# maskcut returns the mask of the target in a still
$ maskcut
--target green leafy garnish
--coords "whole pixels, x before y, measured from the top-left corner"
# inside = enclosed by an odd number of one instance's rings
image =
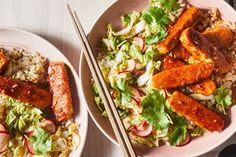
[[[122,102],[123,101],[127,102],[131,101],[132,95],[132,94],[128,86],[127,80],[124,78],[118,78],[116,82],[116,84],[118,88],[121,93]]]
[[[40,110],[30,105],[22,103],[18,101],[8,97],[7,96],[4,100],[4,102],[6,105],[7,106],[6,117],[5,121],[7,125],[11,132],[18,131],[22,132],[23,131],[30,126],[38,123],[42,117],[41,115],[42,113]]]
[[[142,102],[143,110],[143,115],[144,119],[145,119],[157,129],[162,130],[168,127],[170,123],[170,119],[169,115],[165,111],[165,102],[166,104],[165,98],[161,95],[159,91],[155,90],[153,90],[146,96]]]
[[[158,42],[164,39],[167,35],[166,27],[170,22],[170,20],[168,14],[166,14],[164,10],[160,8],[155,7],[151,7],[145,11],[142,16],[142,17],[147,24],[148,25],[146,31],[145,36],[145,40],[148,45],[153,44]]]
[[[177,145],[181,143],[186,137],[187,131],[187,123],[185,119],[181,117],[176,117],[174,120],[174,128],[172,132],[170,133],[169,137],[169,141],[171,145]]]
[[[149,36],[146,37],[145,40],[148,45],[154,44],[158,42],[163,40],[167,35],[167,32],[163,30],[161,30],[157,35],[153,35]]]
[[[230,108],[228,107],[232,104],[232,100],[230,94],[230,90],[223,86],[220,86],[222,87],[216,89],[216,94],[215,92],[214,98],[216,102],[216,106],[217,110],[224,113],[225,114],[226,114],[225,109]]]
[[[38,156],[39,155],[46,154],[51,151],[52,147],[52,142],[50,138],[50,134],[46,132],[46,131],[41,128],[36,128],[33,133],[33,135],[29,138],[34,150]]]

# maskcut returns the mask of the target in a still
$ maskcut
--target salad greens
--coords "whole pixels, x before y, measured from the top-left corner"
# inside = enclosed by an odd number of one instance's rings
[[[71,121],[67,121],[65,125],[68,127],[60,126],[58,128],[63,128],[63,132],[59,133],[58,129],[56,135],[48,130],[47,128],[41,125],[45,120],[52,123],[50,120],[46,120],[44,116],[50,115],[48,110],[41,110],[29,104],[23,103],[9,97],[3,96],[1,94],[0,99],[2,101],[0,115],[0,125],[4,124],[10,133],[11,138],[9,141],[8,147],[1,155],[5,156],[9,156],[10,154],[14,156],[20,157],[24,157],[27,150],[30,153],[34,152],[35,155],[42,156],[59,156],[61,155],[68,156],[71,151],[72,150],[79,146],[78,125]],[[62,139],[67,142],[63,146],[63,148],[55,150],[55,145],[60,146],[57,140],[55,140],[55,136]]]
[[[165,105],[166,101],[164,97],[161,95],[159,91],[153,90],[146,96],[142,102],[143,110],[143,114],[142,114],[144,118],[147,121],[151,124],[155,126],[158,130],[162,130],[168,127],[171,122],[170,116],[168,114],[165,110]]]
[[[42,118],[41,114],[43,113],[38,109],[30,105],[25,104],[15,100],[9,97],[4,98],[4,102],[6,105],[7,106],[6,117],[5,121],[7,125],[11,132],[18,131],[22,132],[25,129],[31,125],[37,124]]]
[[[230,94],[230,90],[223,86],[220,87],[216,89],[216,94],[215,92],[214,98],[216,102],[216,107],[219,111],[224,113],[225,114],[226,114],[225,109],[229,107],[231,104],[232,106],[232,102]]]
[[[98,55],[97,60],[105,80],[119,112],[131,137],[133,143],[145,144],[151,147],[158,146],[163,143],[167,142],[171,145],[180,145],[186,140],[191,137],[196,137],[204,134],[205,130],[196,126],[191,122],[173,112],[167,99],[173,91],[162,89],[157,90],[152,89],[150,85],[153,74],[162,70],[161,65],[165,56],[158,51],[157,44],[165,39],[168,34],[169,25],[176,20],[173,15],[177,17],[181,11],[181,7],[185,7],[186,4],[180,4],[178,0],[151,0],[149,5],[144,11],[140,12],[135,11],[121,16],[122,30],[117,31],[108,23],[106,34],[102,41],[102,47],[101,51]],[[227,108],[232,104],[229,90],[224,87],[220,87],[216,91],[214,98],[217,104],[216,108],[220,111],[225,112],[225,108]],[[95,102],[101,111],[103,116],[107,117],[107,113],[104,106],[95,83],[92,81],[93,90],[95,94]],[[183,90],[181,88],[177,90]]]
[[[187,122],[184,118],[180,117],[176,117],[174,120],[173,124],[175,124],[175,128],[173,130],[170,134],[169,137],[169,141],[171,145],[177,145],[186,138],[187,132],[187,127],[188,123]]]
[[[44,129],[40,128],[36,128],[33,133],[33,134],[30,138],[30,142],[32,145],[36,154],[47,154],[52,148],[52,142],[50,138],[50,134],[45,131]]]

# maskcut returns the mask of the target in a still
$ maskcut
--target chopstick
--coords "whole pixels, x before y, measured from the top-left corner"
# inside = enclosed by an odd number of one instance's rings
[[[100,69],[98,64],[94,56],[88,40],[87,40],[86,36],[79,19],[76,12],[72,12],[71,7],[67,3],[67,7],[71,17],[78,36],[81,42],[84,54],[91,72],[95,82],[99,90],[99,93],[103,101],[106,111],[107,111],[110,122],[119,144],[122,149],[123,152],[126,157],[136,157],[136,155],[130,140],[123,123],[117,110],[115,104],[107,87]]]

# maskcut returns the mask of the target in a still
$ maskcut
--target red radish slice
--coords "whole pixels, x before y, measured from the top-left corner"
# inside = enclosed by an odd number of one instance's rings
[[[7,131],[3,125],[3,124],[0,123],[0,131],[3,132],[7,132]]]
[[[181,143],[175,146],[177,147],[181,147],[187,145],[191,140],[191,136],[187,131],[186,138],[180,142]]]
[[[116,95],[115,90],[112,90],[111,93],[112,98],[115,99],[116,97]]]
[[[131,89],[132,94],[133,94],[132,98],[135,99],[138,104],[142,103],[141,102],[141,95],[138,89],[134,88],[135,87],[130,87]]]
[[[144,38],[138,37],[134,37],[133,42],[134,45],[139,48],[141,52],[143,51],[145,47],[145,43],[143,39]]]
[[[139,70],[131,72],[135,75],[141,75],[145,73],[145,71],[143,70]]]
[[[136,61],[133,59],[129,59],[131,60],[127,60],[127,68],[123,71],[119,72],[121,75],[121,73],[125,73],[134,71],[134,70],[136,66]]]
[[[54,123],[50,120],[44,120],[39,124],[40,126],[41,127],[47,131],[52,134],[55,133],[56,129],[56,127]]]
[[[25,143],[24,141],[25,146],[30,154],[35,155],[35,151],[34,151],[33,147],[27,138],[25,136]]]
[[[7,149],[9,142],[10,138],[10,134],[6,132],[0,132],[0,153],[2,153]]]
[[[131,59],[127,61],[127,68],[125,70],[126,72],[130,72],[134,70],[136,65],[136,61],[133,59]]]
[[[130,131],[136,135],[141,137],[145,137],[151,134],[153,129],[152,125],[150,125],[145,121],[143,122],[137,126],[134,126],[130,128]]]
[[[137,82],[138,86],[140,87],[146,84],[150,78],[150,74],[146,72],[147,73],[145,73],[142,75],[138,77]]]

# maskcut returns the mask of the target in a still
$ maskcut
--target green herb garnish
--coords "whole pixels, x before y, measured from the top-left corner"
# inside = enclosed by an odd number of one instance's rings
[[[151,124],[157,129],[162,130],[168,127],[170,123],[170,118],[168,114],[165,110],[165,105],[166,101],[164,97],[161,95],[159,91],[155,90],[152,91],[146,96],[142,102],[143,110],[143,115],[144,119],[148,121]]]
[[[223,86],[220,86],[222,87],[216,89],[216,94],[215,92],[214,98],[216,102],[216,106],[217,110],[224,113],[225,114],[226,114],[225,109],[229,108],[232,103],[232,100],[230,94],[230,90]]]

